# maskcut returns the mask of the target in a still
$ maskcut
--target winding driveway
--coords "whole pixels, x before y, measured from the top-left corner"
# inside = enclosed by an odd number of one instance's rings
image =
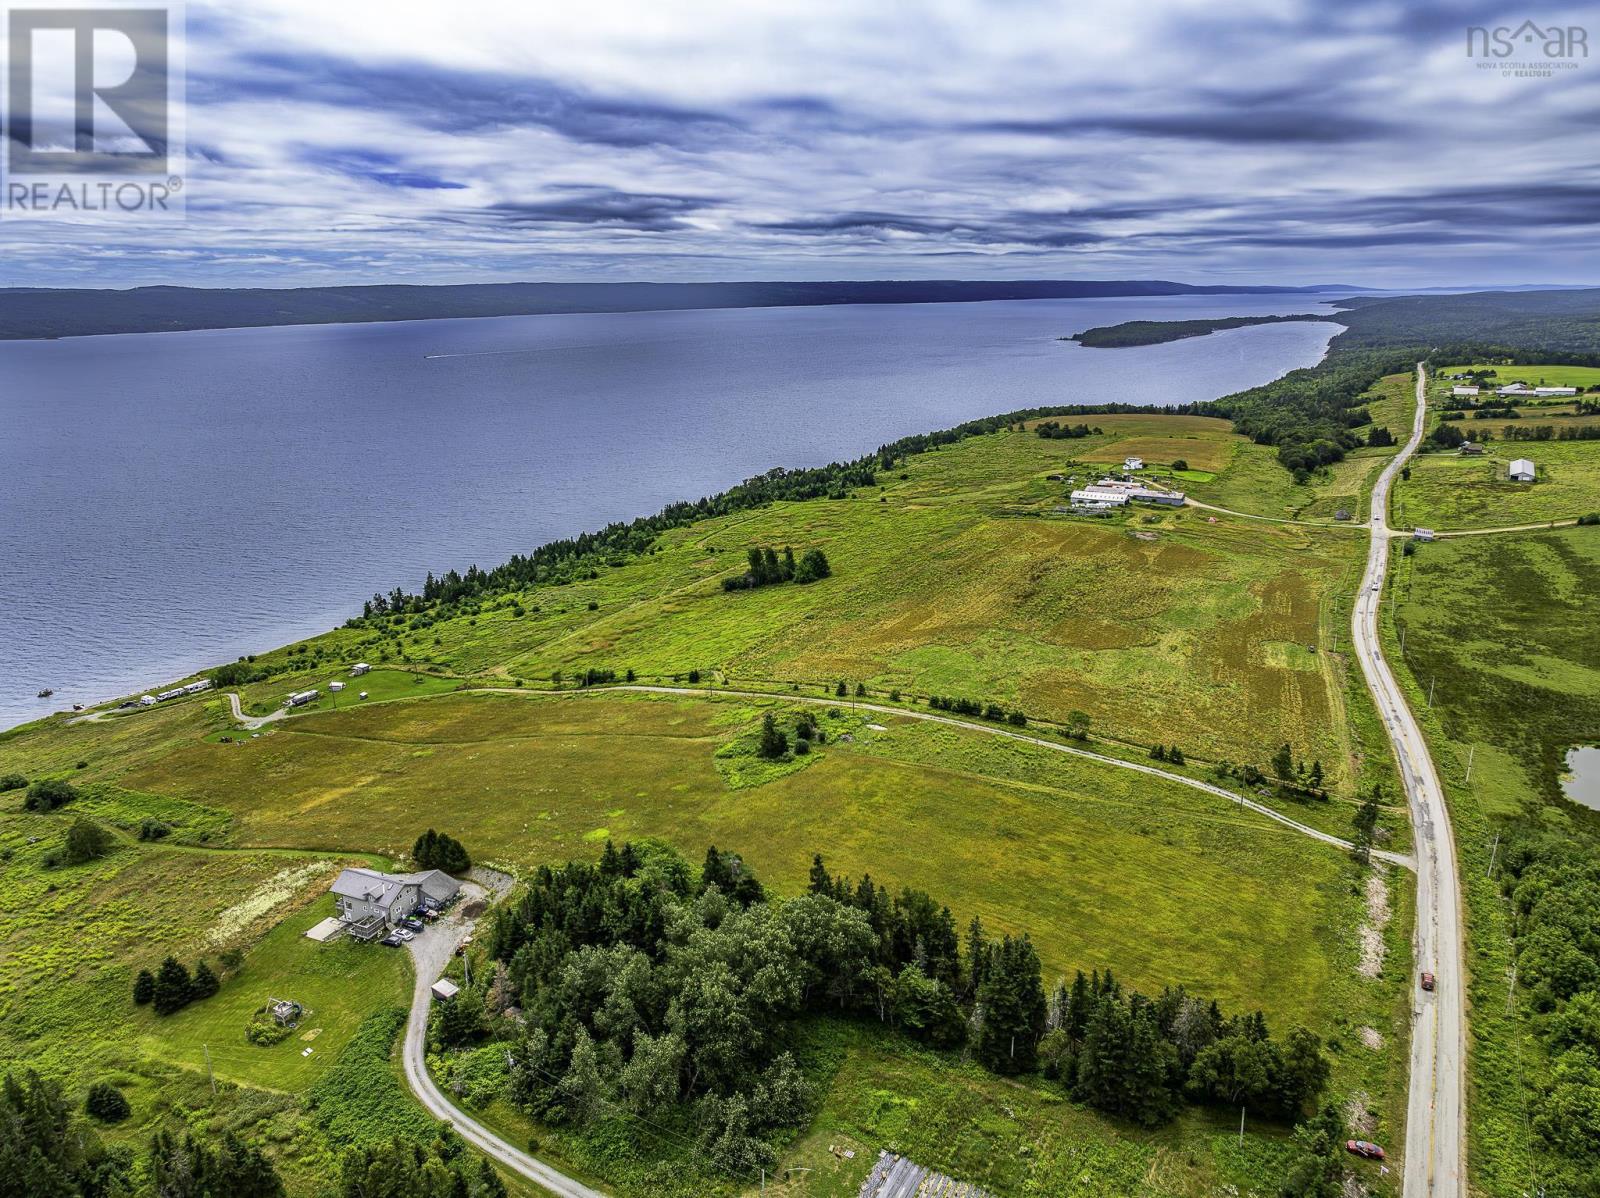
[[[607,1198],[604,1194],[575,1181],[546,1163],[518,1149],[459,1110],[438,1087],[426,1070],[426,1030],[432,998],[431,987],[452,957],[457,946],[474,924],[454,913],[421,933],[408,944],[415,970],[414,994],[403,1043],[403,1066],[406,1083],[430,1115],[452,1125],[464,1139],[498,1163],[563,1198]],[[485,897],[482,888],[470,882],[463,886],[464,900]]]
[[[227,693],[233,719],[247,730],[254,730],[283,718],[290,713],[290,709],[286,708],[277,709],[265,716],[248,716],[243,711],[239,695],[235,692]]]
[[[1388,494],[1393,480],[1421,442],[1425,425],[1425,368],[1418,362],[1414,429],[1402,452],[1384,469],[1373,490],[1368,560],[1352,618],[1353,644],[1396,755],[1411,811],[1417,857],[1417,922],[1414,945],[1417,969],[1435,974],[1438,989],[1430,993],[1414,988],[1409,1095],[1404,1160],[1404,1198],[1461,1198],[1465,1193],[1465,975],[1460,893],[1455,847],[1443,791],[1425,741],[1413,713],[1383,655],[1378,623],[1392,535],[1387,523]]]

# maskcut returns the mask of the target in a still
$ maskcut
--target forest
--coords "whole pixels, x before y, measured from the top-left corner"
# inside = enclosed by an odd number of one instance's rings
[[[1588,837],[1530,826],[1505,836],[1501,888],[1511,905],[1519,1002],[1531,1006],[1533,1034],[1548,1061],[1547,1083],[1535,1089],[1532,1099],[1532,1131],[1546,1150],[1542,1178],[1549,1193],[1592,1194],[1600,1187],[1600,866]]]
[[[950,909],[924,892],[832,876],[820,856],[814,858],[806,894],[774,900],[738,854],[711,847],[699,871],[657,842],[607,844],[598,862],[540,868],[524,891],[497,911],[482,938],[492,967],[435,1016],[434,1043],[447,1050],[502,1039],[511,1056],[509,1088],[517,1105],[545,1124],[580,1127],[618,1113],[695,1138],[699,1154],[739,1177],[777,1160],[777,1146],[808,1120],[819,1097],[810,1073],[794,1051],[800,1019],[822,1017],[863,1020],[940,1050],[964,1053],[998,1075],[1040,1075],[1078,1102],[1151,1128],[1168,1122],[1185,1103],[1211,1104],[1286,1124],[1302,1120],[1325,1087],[1330,1069],[1318,1037],[1300,1027],[1275,1037],[1259,1012],[1233,1016],[1179,986],[1152,998],[1124,988],[1108,968],[1046,986],[1029,936],[991,935],[975,917],[961,931]]]

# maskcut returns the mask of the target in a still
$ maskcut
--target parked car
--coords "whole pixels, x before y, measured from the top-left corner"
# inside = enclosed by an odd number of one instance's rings
[[[395,929],[393,934],[402,940],[408,942],[414,939],[416,933],[404,927],[400,927]]]
[[[413,914],[401,920],[401,926],[414,932],[421,932],[424,928],[424,921]]]
[[[1422,972],[1420,980],[1421,989],[1425,991],[1431,992],[1435,990],[1435,975],[1430,972]]]
[[[1381,1161],[1386,1159],[1386,1152],[1381,1146],[1368,1141],[1355,1139],[1347,1141],[1347,1150],[1351,1153],[1369,1159]]]
[[[382,938],[379,942],[380,945],[387,947],[396,948],[401,946],[403,942],[397,935],[391,934]]]

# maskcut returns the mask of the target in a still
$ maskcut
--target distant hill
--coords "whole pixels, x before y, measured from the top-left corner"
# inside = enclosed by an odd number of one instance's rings
[[[443,286],[361,286],[278,289],[220,289],[159,286],[124,290],[24,288],[0,289],[0,339],[34,339],[103,334],[266,326],[540,314],[788,306],[961,302],[1024,299],[1217,294],[1319,294],[1360,289],[1323,285],[1304,287],[1193,285],[1161,280],[1086,281],[1082,280],[1000,281],[931,280],[927,281],[668,283],[522,283]]]

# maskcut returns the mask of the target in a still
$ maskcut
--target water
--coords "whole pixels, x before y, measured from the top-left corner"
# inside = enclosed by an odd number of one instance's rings
[[[1087,350],[1056,337],[1119,320],[1324,310],[1301,299],[1215,296],[547,316],[198,332],[0,343],[0,727],[138,690],[338,625],[377,589],[416,588],[427,571],[496,564],[518,550],[719,490],[776,465],[800,466],[857,456],[901,436],[1030,405],[1117,400],[1170,403],[1212,398],[1317,361],[1336,326],[1318,322],[1265,326],[1139,349]]]
[[[1567,775],[1562,782],[1564,793],[1572,801],[1600,811],[1600,746],[1580,746],[1569,751],[1566,758]]]

